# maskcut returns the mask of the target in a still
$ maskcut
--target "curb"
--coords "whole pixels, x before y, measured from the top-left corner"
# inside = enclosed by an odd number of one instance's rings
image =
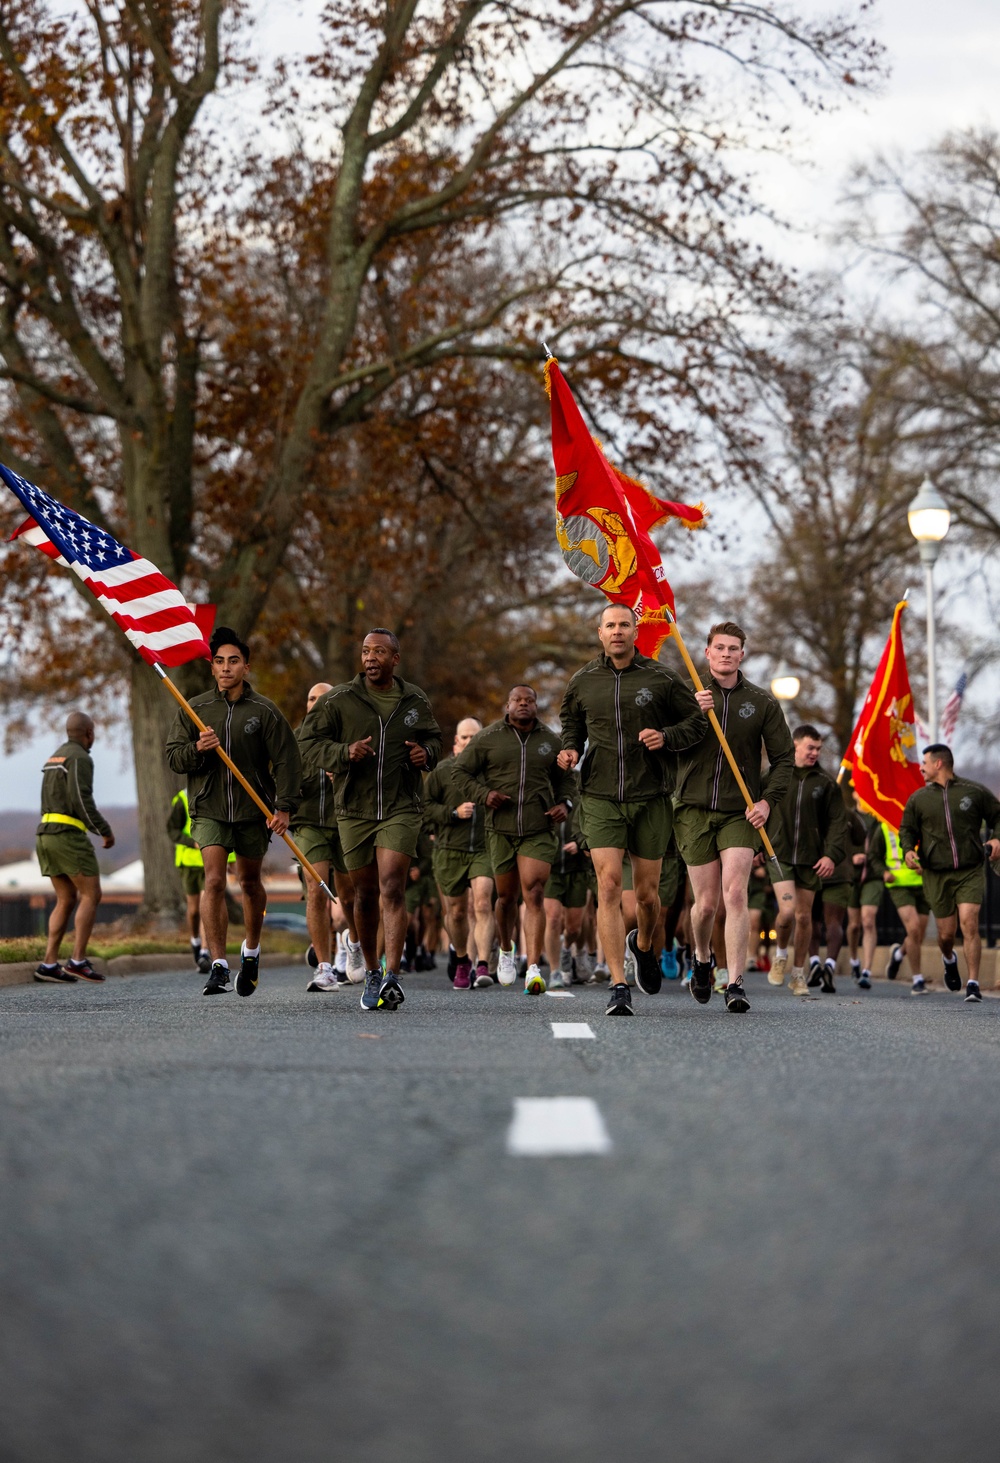
[[[95,958],[93,962],[95,969],[101,970],[108,976],[122,977],[169,971],[196,971],[189,954],[172,955],[164,953],[117,957],[109,961]],[[0,987],[34,983],[34,973],[37,962],[19,962],[0,965]]]

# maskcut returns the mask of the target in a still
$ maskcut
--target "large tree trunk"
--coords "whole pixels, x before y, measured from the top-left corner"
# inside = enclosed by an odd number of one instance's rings
[[[131,672],[131,719],[136,776],[140,849],[144,868],[145,894],[139,916],[172,927],[183,917],[184,900],[174,860],[174,849],[166,829],[171,802],[182,781],[168,769],[164,751],[167,733],[177,705],[154,671],[137,657]]]

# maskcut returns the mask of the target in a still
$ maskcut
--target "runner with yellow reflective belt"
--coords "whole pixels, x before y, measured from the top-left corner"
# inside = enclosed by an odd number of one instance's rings
[[[186,910],[193,960],[200,973],[207,974],[211,967],[210,954],[203,944],[201,933],[200,897],[205,883],[203,855],[191,833],[191,821],[187,790],[182,788],[173,798],[170,815],[167,821],[167,830],[175,846],[175,865],[179,871],[182,888],[186,899]],[[234,862],[235,855],[231,854],[228,862]]]
[[[883,880],[905,930],[904,943],[893,943],[886,970],[887,979],[895,980],[905,955],[909,960],[913,979],[911,994],[923,994],[927,988],[920,972],[922,946],[930,910],[924,893],[922,872],[907,867],[898,832],[887,822],[881,820],[870,839],[868,853],[868,869],[870,874]]]
[[[72,712],[66,723],[67,740],[48,758],[42,770],[41,814],[36,833],[36,851],[41,873],[52,880],[57,903],[50,917],[46,955],[34,973],[38,981],[69,984],[77,980],[101,981],[105,978],[94,970],[86,956],[87,945],[101,895],[97,858],[88,833],[99,834],[106,849],[115,843],[112,830],[95,805],[93,794],[94,765],[89,753],[94,740],[94,722],[82,712]],[[64,968],[58,960],[60,944],[75,908],[74,953]]]

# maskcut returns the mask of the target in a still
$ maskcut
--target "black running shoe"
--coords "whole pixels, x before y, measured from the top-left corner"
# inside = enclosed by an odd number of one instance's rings
[[[313,970],[317,969],[319,964],[319,958],[314,946],[311,942],[304,956],[306,965]]]
[[[751,1007],[743,985],[742,980],[734,982],[730,981],[723,992],[726,1010],[733,1013],[740,1014],[748,1012]]]
[[[58,962],[51,966],[42,963],[35,969],[34,976],[35,981],[63,984],[76,983],[77,977],[66,970]]]
[[[822,991],[825,993],[836,993],[834,981],[834,968],[829,964],[824,964],[821,968],[821,973]]]
[[[242,952],[240,966],[235,983],[236,993],[242,997],[250,997],[257,988],[259,977],[259,956],[250,956]]]
[[[211,967],[208,980],[202,993],[208,996],[233,992],[229,967],[219,962],[214,962]]]
[[[904,954],[901,946],[897,943],[891,948],[889,959],[886,970],[886,978],[889,980],[896,980],[903,961]]]
[[[194,963],[196,967],[200,968],[201,950],[200,946],[192,945],[190,946]]]
[[[394,972],[387,972],[381,984],[378,994],[378,1005],[389,1010],[395,1010],[403,1004],[405,997],[401,986]]]
[[[858,979],[858,989],[867,990],[871,988],[871,975],[868,970],[862,969]]]
[[[204,949],[200,951],[197,963],[199,972],[203,974],[208,975],[211,969],[212,962],[209,952]]]
[[[968,1003],[979,1003],[982,999],[979,983],[971,980],[967,984],[964,1001]]]
[[[379,993],[383,978],[380,969],[366,971],[365,985],[360,1000],[361,1008],[367,1010],[376,1010],[379,1005]]]
[[[822,979],[822,968],[818,959],[811,961],[807,982],[807,987],[814,988],[820,986]]]
[[[101,983],[105,981],[105,975],[95,970],[87,958],[79,962],[70,959],[66,965],[66,971],[78,979],[94,983]]]
[[[651,948],[644,951],[637,946],[637,930],[631,930],[626,938],[626,946],[635,961],[635,977],[637,986],[644,994],[653,995],[660,991],[662,984],[662,973],[659,962]]]
[[[626,983],[619,983],[611,986],[610,997],[605,1012],[607,1016],[633,1016],[630,989]]]
[[[449,945],[449,950],[447,964],[447,974],[449,981],[454,982],[458,961],[457,953],[453,945]]]
[[[959,973],[957,955],[950,960],[944,960],[944,980],[947,988],[954,992],[961,990],[961,978]]]
[[[700,1004],[709,1004],[713,991],[713,975],[711,961],[701,961],[695,958],[692,965],[692,970],[689,988],[694,999]]]

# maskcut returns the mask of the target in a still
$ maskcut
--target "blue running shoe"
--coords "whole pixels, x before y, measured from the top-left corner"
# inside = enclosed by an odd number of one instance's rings
[[[678,967],[676,951],[672,948],[668,951],[665,947],[661,956],[661,968],[664,978],[670,980],[674,980],[678,979],[680,973]]]
[[[369,1010],[376,1010],[379,1005],[379,993],[383,979],[381,970],[377,969],[366,972],[365,983],[360,1002],[362,1009]]]

